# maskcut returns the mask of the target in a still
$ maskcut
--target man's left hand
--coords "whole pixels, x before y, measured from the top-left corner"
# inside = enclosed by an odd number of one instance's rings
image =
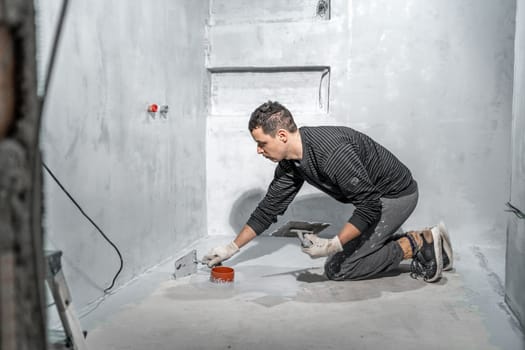
[[[320,238],[313,234],[305,234],[304,238],[311,241],[312,245],[309,247],[303,247],[302,251],[307,254],[312,258],[318,258],[327,256],[334,253],[341,252],[343,249],[340,241],[337,235],[331,239]]]

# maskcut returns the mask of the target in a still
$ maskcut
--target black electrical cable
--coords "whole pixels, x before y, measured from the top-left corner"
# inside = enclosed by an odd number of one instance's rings
[[[69,0],[63,0],[62,6],[59,17],[51,51],[51,54],[45,78],[43,91],[43,95],[40,102],[40,112],[38,120],[38,126],[40,131],[41,116],[43,112],[45,103],[51,80],[55,64],[56,54],[57,56],[58,47],[67,11],[69,2]]]
[[[104,289],[104,293],[106,293],[113,288],[116,280],[118,276],[121,272],[123,268],[123,259],[121,253],[117,247],[106,235],[99,227],[84,211],[71,195],[64,187],[49,168],[42,160],[42,164],[45,169],[53,179],[67,196],[90,223],[95,227],[105,240],[114,248],[118,255],[120,260],[120,264],[119,268],[117,272],[114,276],[110,286]]]
[[[67,11],[69,0],[63,0],[59,18],[51,52],[51,55],[47,73],[45,77],[43,93],[40,103],[40,108],[37,122],[38,130],[40,130],[42,116],[50,84],[53,71],[60,38],[63,28]],[[116,246],[105,234],[98,226],[83,210],[80,206],[73,198],[43,161],[42,160],[42,165],[49,174],[63,191],[79,210],[98,231],[107,242],[114,248],[118,255],[120,260],[120,265],[118,271],[114,276],[111,284],[108,288],[104,289],[104,293],[106,293],[113,288],[116,280],[123,268],[123,259],[119,250]]]

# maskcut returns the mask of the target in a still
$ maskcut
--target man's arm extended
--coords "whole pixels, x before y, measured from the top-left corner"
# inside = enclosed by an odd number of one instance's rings
[[[244,226],[237,236],[234,240],[234,243],[240,248],[242,247],[252,240],[257,236],[255,231],[249,226],[248,225],[244,225]]]
[[[273,179],[265,196],[251,215],[248,221],[237,235],[235,239],[227,245],[214,248],[208,254],[203,257],[203,261],[211,267],[229,258],[240,251],[238,250],[245,245],[269,227],[271,223],[277,221],[277,216],[282,215],[301,187],[304,182],[303,178],[297,176],[290,164],[280,164],[277,166]]]
[[[359,236],[361,233],[359,229],[352,224],[348,222],[343,226],[343,227],[340,232],[339,231],[338,237],[341,243],[341,245],[343,245]]]

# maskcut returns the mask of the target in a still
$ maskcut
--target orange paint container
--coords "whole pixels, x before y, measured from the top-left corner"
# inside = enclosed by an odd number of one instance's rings
[[[215,282],[233,282],[234,278],[234,269],[229,267],[221,266],[216,266],[211,269],[210,281]]]

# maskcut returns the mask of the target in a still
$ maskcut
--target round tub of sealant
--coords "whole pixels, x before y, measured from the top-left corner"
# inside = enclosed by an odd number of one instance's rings
[[[223,266],[216,266],[211,269],[210,281],[215,282],[233,282],[234,278],[234,269],[229,267]]]

